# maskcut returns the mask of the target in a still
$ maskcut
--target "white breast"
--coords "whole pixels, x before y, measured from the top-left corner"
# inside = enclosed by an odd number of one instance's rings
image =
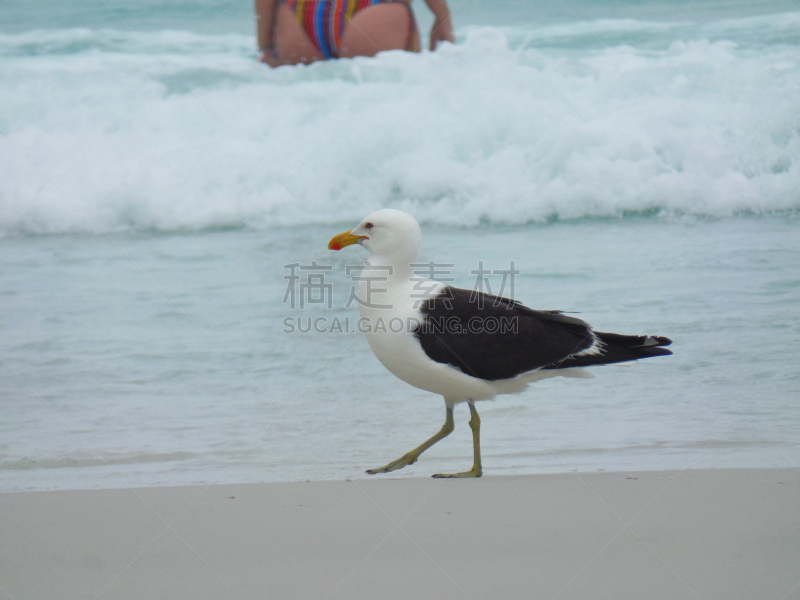
[[[466,375],[452,366],[435,362],[426,355],[413,332],[414,327],[423,321],[419,306],[424,299],[436,296],[444,285],[430,280],[410,281],[406,280],[375,284],[369,296],[370,306],[360,305],[359,309],[366,338],[374,354],[389,371],[399,378],[416,387],[444,396],[449,404],[470,400],[492,399],[497,393],[491,383]],[[362,280],[358,294],[365,299],[367,284]],[[377,293],[374,288],[385,290]]]

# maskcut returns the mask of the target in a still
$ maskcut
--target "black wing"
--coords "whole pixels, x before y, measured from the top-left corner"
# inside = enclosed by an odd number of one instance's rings
[[[512,378],[520,374],[540,368],[557,368],[561,362],[592,346],[595,338],[589,325],[582,320],[565,315],[559,311],[539,311],[528,308],[513,300],[462,289],[447,287],[438,296],[423,302],[421,309],[424,319],[414,332],[427,356],[436,362],[449,364],[474,377],[492,381]]]

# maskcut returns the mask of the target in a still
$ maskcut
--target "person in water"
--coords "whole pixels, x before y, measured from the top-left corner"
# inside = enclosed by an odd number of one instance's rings
[[[410,0],[255,0],[260,60],[274,67],[282,65],[307,64],[319,60],[360,56],[371,56],[386,50],[420,51],[420,39]],[[424,0],[435,17],[430,37],[430,49],[434,50],[440,41],[454,42],[453,28],[447,0]]]

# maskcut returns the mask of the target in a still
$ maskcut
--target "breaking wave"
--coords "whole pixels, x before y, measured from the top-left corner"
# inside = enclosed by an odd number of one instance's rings
[[[373,59],[347,60],[272,71],[254,62],[251,36],[236,34],[202,36],[182,31],[134,32],[76,29],[0,35],[0,75],[5,85],[0,118],[0,222],[3,230],[31,233],[141,229],[170,231],[239,226],[262,228],[311,222],[360,219],[366,211],[388,205],[413,212],[424,222],[464,226],[633,215],[729,215],[800,210],[800,12],[698,25],[671,25],[634,21],[597,21],[538,28],[472,27],[456,45],[420,55],[391,51]]]

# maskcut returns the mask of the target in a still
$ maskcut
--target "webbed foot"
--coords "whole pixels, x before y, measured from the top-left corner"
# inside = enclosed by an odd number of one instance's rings
[[[380,468],[370,469],[365,472],[368,474],[372,474],[385,473],[400,469],[416,462],[419,456],[419,454],[412,451]]]
[[[474,468],[469,471],[462,472],[451,474],[447,474],[441,473],[432,475],[433,478],[457,478],[478,477],[482,477],[482,469],[478,468]]]

